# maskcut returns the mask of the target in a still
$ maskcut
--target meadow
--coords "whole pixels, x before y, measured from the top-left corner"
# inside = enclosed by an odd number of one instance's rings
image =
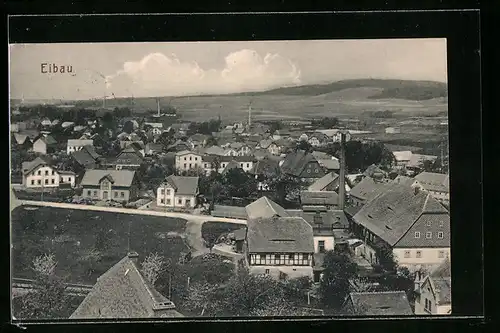
[[[73,283],[94,284],[97,278],[109,269],[126,255],[129,249],[138,252],[141,260],[150,253],[155,252],[163,256],[168,260],[177,261],[182,252],[186,253],[190,251],[189,247],[179,235],[184,232],[186,221],[182,219],[142,215],[65,209],[49,207],[38,207],[22,206],[16,208],[12,213],[11,225],[12,229],[12,276],[18,278],[33,278],[32,260],[37,256],[47,253],[53,253],[58,261],[56,273]]]

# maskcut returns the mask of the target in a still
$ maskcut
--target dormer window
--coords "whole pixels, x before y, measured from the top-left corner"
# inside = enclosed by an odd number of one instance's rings
[[[426,237],[427,239],[431,239],[432,237],[432,232],[426,232]]]
[[[416,239],[420,238],[420,232],[415,232],[415,238],[418,238]]]

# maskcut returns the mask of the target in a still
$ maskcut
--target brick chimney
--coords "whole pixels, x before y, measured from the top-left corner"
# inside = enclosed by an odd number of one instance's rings
[[[339,209],[342,210],[345,208],[345,181],[346,173],[345,150],[346,132],[341,130],[340,135],[341,138],[340,143],[340,162],[339,185]]]
[[[129,251],[127,255],[130,260],[135,264],[137,265],[138,263],[139,254],[138,253],[134,251]]]

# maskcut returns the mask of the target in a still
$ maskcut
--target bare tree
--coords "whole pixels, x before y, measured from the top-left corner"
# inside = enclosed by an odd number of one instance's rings
[[[34,258],[33,261],[33,270],[37,273],[43,276],[50,276],[54,274],[57,263],[53,254],[45,254]]]
[[[165,262],[164,258],[156,253],[150,253],[141,264],[142,268],[141,271],[146,280],[153,285],[155,284],[158,278],[165,268]]]

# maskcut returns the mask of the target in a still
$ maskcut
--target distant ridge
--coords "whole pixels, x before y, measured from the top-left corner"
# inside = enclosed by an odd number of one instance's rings
[[[228,94],[235,96],[283,95],[292,95],[315,96],[342,90],[347,89],[366,87],[382,88],[384,90],[379,94],[368,98],[373,99],[392,98],[412,100],[425,100],[443,97],[447,97],[447,84],[442,82],[430,81],[400,80],[390,79],[355,79],[351,80],[345,80],[322,84],[305,85],[290,87],[284,87],[258,92],[251,92],[232,94]]]

